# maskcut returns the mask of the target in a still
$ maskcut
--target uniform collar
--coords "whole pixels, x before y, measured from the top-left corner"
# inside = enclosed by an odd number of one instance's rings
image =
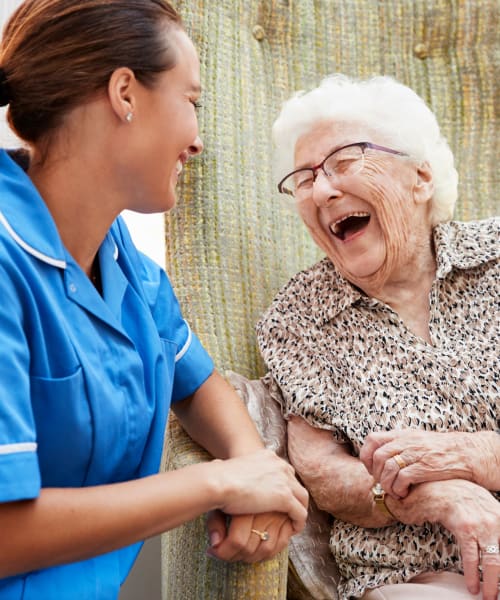
[[[0,150],[0,221],[14,240],[27,252],[42,261],[60,268],[66,268],[66,253],[55,223],[46,205],[31,180],[19,164],[4,150]]]

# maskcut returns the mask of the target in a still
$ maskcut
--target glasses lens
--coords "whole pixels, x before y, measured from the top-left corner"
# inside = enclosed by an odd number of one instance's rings
[[[281,185],[282,192],[294,196],[300,195],[300,193],[303,193],[312,188],[314,182],[313,171],[310,169],[304,169],[291,174],[285,179],[283,181]]]
[[[361,147],[353,145],[339,150],[335,152],[327,158],[324,164],[325,172],[329,175],[354,175],[360,172],[363,167],[364,155]]]

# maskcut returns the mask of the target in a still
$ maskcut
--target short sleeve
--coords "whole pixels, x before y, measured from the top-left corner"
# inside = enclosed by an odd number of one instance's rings
[[[294,414],[306,419],[313,427],[330,430],[338,442],[345,443],[346,437],[340,421],[334,414],[331,400],[336,398],[340,391],[339,378],[335,377],[335,366],[331,363],[326,371],[322,361],[318,360],[316,344],[313,337],[308,337],[314,327],[309,323],[299,323],[300,316],[292,307],[292,302],[282,301],[280,296],[264,314],[256,326],[257,340],[260,352],[269,371],[279,387],[282,397],[282,412],[285,419],[289,419]]]
[[[0,389],[2,390],[0,400],[0,502],[5,502],[38,497],[41,485],[41,480],[37,455],[36,435],[30,397],[30,379],[29,374],[30,354],[28,342],[22,325],[23,321],[20,303],[11,278],[2,267],[0,271],[0,342],[1,353],[0,366]]]

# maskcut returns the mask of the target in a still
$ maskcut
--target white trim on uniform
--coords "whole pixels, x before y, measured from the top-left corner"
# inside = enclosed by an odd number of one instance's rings
[[[66,261],[53,258],[46,255],[40,252],[27,244],[12,228],[7,220],[4,215],[0,211],[0,221],[5,227],[7,231],[11,236],[25,251],[46,263],[51,265],[57,267],[65,269],[67,265],[66,266]]]
[[[184,345],[180,351],[176,354],[175,358],[175,362],[178,362],[185,354],[188,350],[192,340],[192,332],[190,328],[188,323],[184,320],[185,323],[188,328],[188,337]]]
[[[6,455],[27,452],[35,452],[37,448],[37,444],[33,442],[27,442],[23,443],[16,443],[0,445],[0,455]]]

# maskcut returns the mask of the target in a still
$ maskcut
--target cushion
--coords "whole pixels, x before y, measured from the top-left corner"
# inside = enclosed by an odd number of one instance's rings
[[[311,498],[305,530],[291,538],[289,545],[289,559],[300,581],[311,597],[317,600],[329,600],[337,598],[336,585],[338,573],[334,560],[329,549],[329,535],[331,524],[331,516],[317,508]],[[275,381],[269,374],[257,380],[251,380],[229,370],[226,376],[246,405],[250,415],[254,421],[266,447],[274,451],[283,458],[287,459],[286,422],[281,415],[281,393]]]

